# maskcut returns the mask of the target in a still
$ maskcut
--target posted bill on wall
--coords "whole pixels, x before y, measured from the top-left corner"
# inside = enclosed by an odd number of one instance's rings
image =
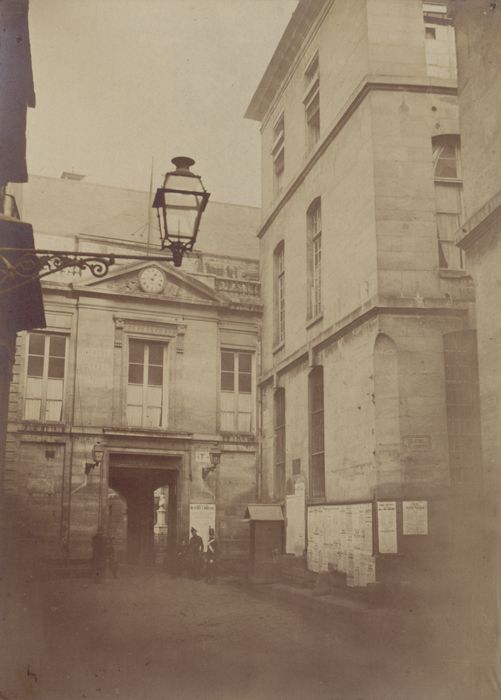
[[[428,535],[428,505],[427,501],[403,501],[403,535]]]
[[[379,553],[397,553],[397,532],[396,509],[396,502],[392,501],[390,502],[378,502],[377,506],[378,520],[378,529]]]
[[[202,504],[190,503],[190,529],[194,526],[204,543],[204,549],[207,545],[209,532],[209,528],[215,528],[215,520],[216,508],[215,504],[205,503]]]

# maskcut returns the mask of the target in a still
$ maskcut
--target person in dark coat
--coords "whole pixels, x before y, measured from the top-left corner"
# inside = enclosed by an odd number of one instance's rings
[[[177,549],[176,554],[174,565],[172,569],[172,574],[174,577],[181,576],[186,573],[186,569],[188,562],[188,545],[187,540],[183,539]]]
[[[100,580],[104,577],[106,568],[106,545],[103,533],[100,529],[92,538],[92,574],[96,581]]]
[[[118,562],[114,546],[113,540],[110,536],[106,541],[105,549],[106,561],[113,578],[117,578],[118,574]]]
[[[188,550],[189,569],[192,577],[197,579],[200,578],[203,560],[202,557],[204,549],[203,541],[194,527],[191,527],[191,536],[189,541]]]
[[[217,542],[215,536],[215,532],[213,528],[209,528],[209,539],[207,547],[206,560],[206,579],[207,583],[215,583],[217,574]]]

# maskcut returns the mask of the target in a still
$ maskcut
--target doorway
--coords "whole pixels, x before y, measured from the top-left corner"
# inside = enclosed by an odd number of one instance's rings
[[[124,558],[127,564],[150,566],[156,563],[163,564],[169,552],[175,550],[177,511],[177,468],[148,466],[129,466],[124,463],[124,456],[129,461],[132,455],[111,455],[109,475],[109,487],[115,491],[125,504],[125,516],[123,526]],[[135,459],[136,464],[145,458],[138,455]]]

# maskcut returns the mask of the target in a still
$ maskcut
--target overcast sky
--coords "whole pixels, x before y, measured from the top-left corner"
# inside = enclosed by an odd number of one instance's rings
[[[171,168],[170,159],[177,155],[189,155],[197,161],[194,170],[201,175],[214,200],[253,205],[260,205],[260,148],[259,125],[242,117],[298,0],[30,0],[30,29],[37,108],[28,110],[28,168],[30,173],[59,177],[63,169],[85,174],[88,181],[136,189],[149,190],[152,157],[154,161],[154,188],[160,184],[162,173]]]

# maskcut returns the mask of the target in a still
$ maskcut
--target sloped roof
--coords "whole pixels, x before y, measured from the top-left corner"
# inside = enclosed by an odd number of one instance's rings
[[[267,111],[296,57],[315,20],[320,13],[327,0],[300,0],[282,36],[266,70],[257,88],[245,113],[245,117],[253,120],[262,121]]]
[[[244,516],[244,520],[261,521],[282,521],[284,520],[282,508],[279,504],[248,504]]]
[[[59,236],[79,236],[114,239],[145,245],[148,241],[148,221],[150,221],[150,241],[153,247],[159,242],[156,213],[151,207],[150,192],[114,187],[79,181],[30,175],[29,182],[23,186],[20,195],[15,192],[22,219],[32,223],[35,233],[48,234]],[[257,233],[260,223],[260,208],[216,202],[210,200],[202,219],[196,249],[205,253],[255,259],[259,256]]]

